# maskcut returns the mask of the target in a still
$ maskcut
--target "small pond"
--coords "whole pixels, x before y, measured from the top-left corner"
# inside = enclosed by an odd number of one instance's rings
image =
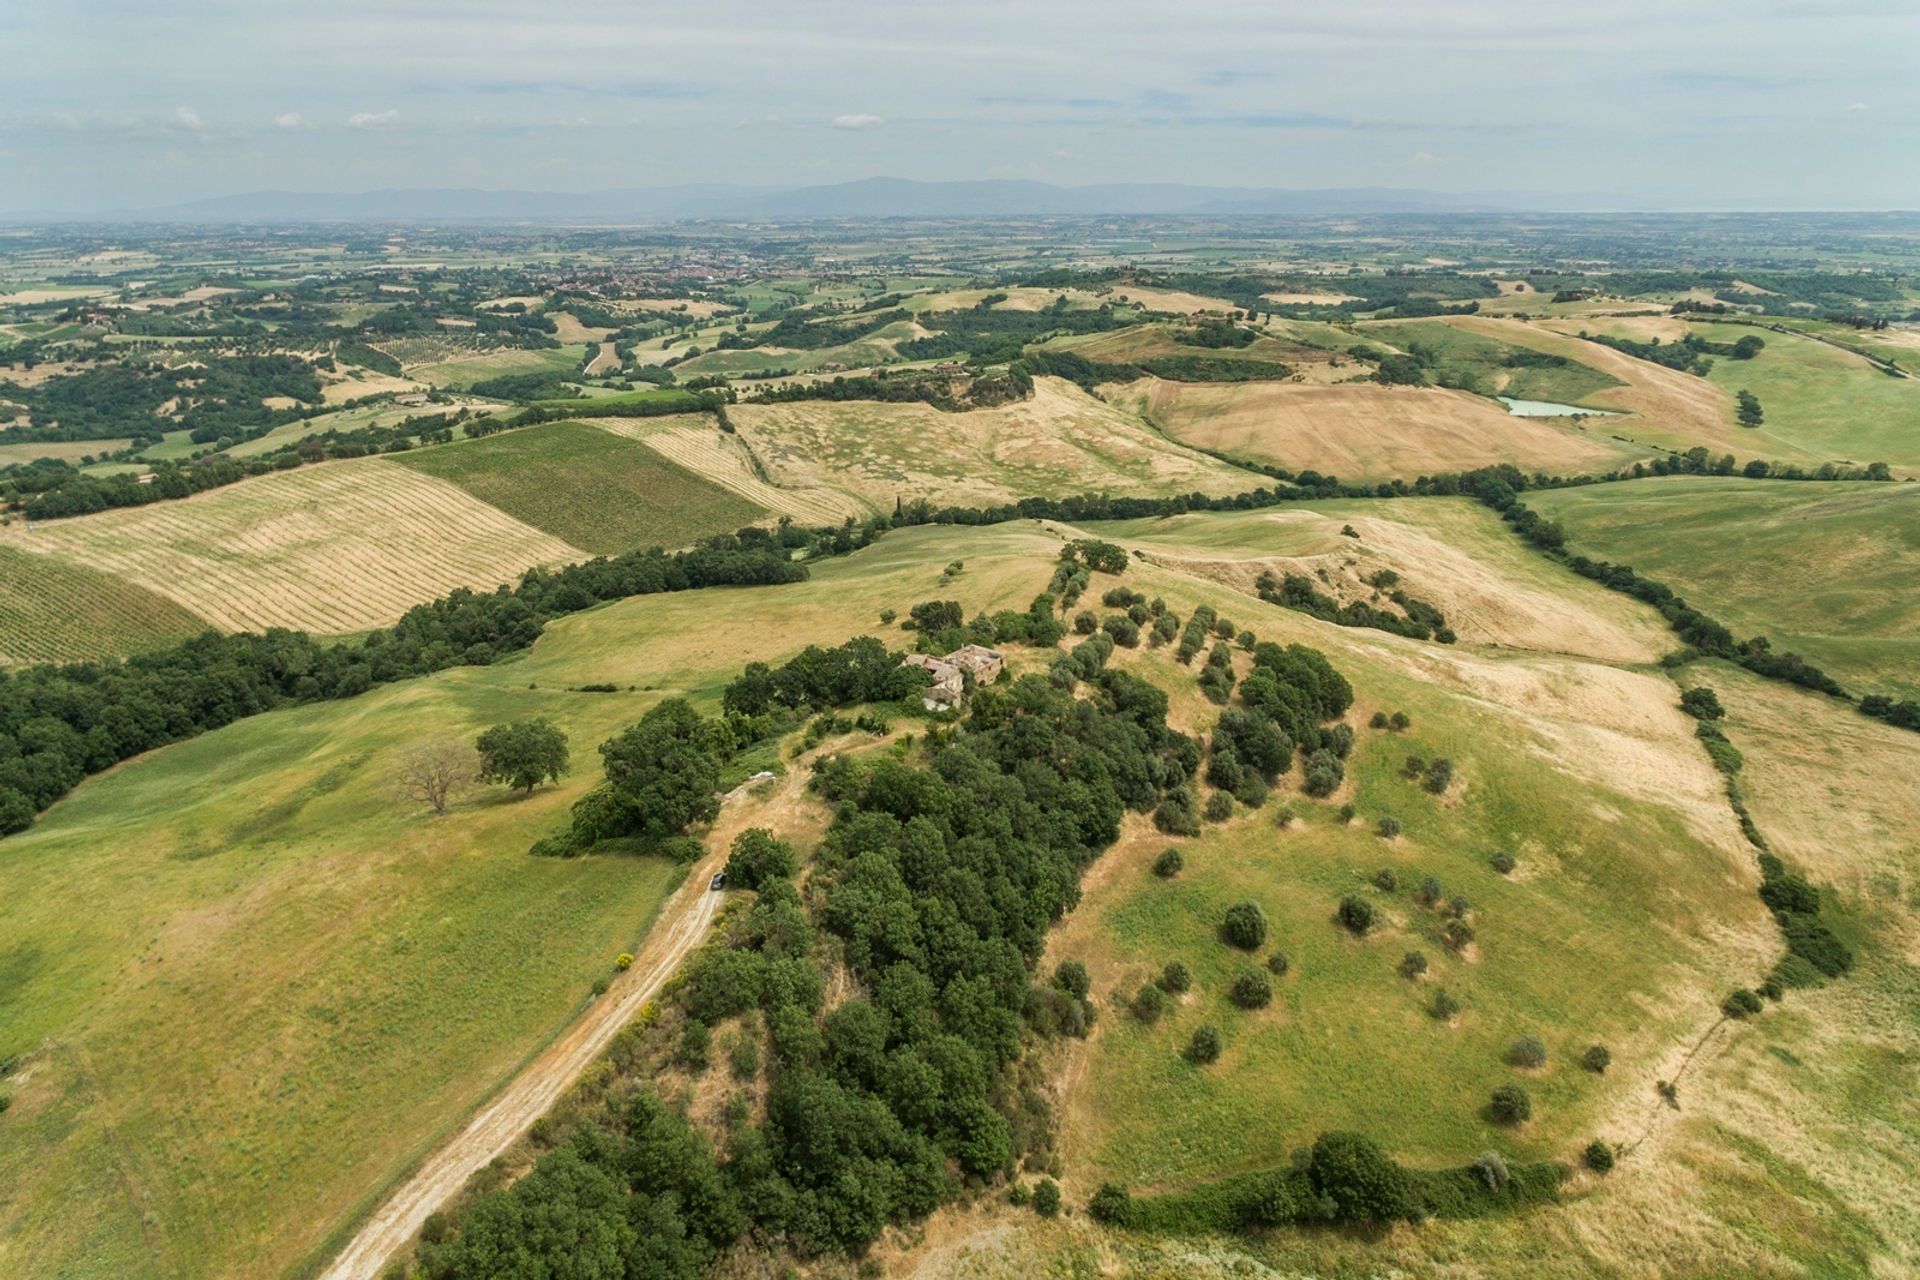
[[[1608,416],[1613,416],[1617,411],[1602,410],[1567,404],[1499,396],[1497,398],[1513,416],[1532,417]]]

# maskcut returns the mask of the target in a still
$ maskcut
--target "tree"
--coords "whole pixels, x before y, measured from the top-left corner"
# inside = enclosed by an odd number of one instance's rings
[[[1183,869],[1184,859],[1179,849],[1170,847],[1159,854],[1153,865],[1154,873],[1163,878],[1173,878]]]
[[[684,699],[669,698],[648,711],[639,722],[601,747],[610,792],[625,812],[634,834],[655,839],[677,833],[693,823],[709,820],[718,810],[717,786],[724,756],[731,753],[732,739],[722,723],[701,717]]]
[[[567,736],[544,718],[496,725],[481,735],[476,744],[480,762],[479,780],[488,783],[500,783],[528,792],[545,781],[556,782],[566,769],[569,755]]]
[[[798,859],[791,845],[774,838],[770,830],[762,828],[751,828],[740,833],[734,841],[724,871],[725,882],[731,887],[759,891],[768,881],[789,879],[798,869]]]
[[[430,806],[436,815],[444,815],[452,798],[467,787],[473,778],[475,765],[473,753],[462,744],[450,739],[440,738],[417,743],[403,753],[397,765],[394,783],[397,790],[406,799]]]
[[[12,786],[0,785],[0,837],[26,830],[32,823],[34,812],[32,802],[23,794]]]
[[[1590,1170],[1603,1175],[1611,1170],[1615,1162],[1615,1157],[1612,1148],[1603,1141],[1596,1139],[1585,1148],[1583,1155],[1584,1162]]]
[[[1491,1095],[1489,1113],[1497,1123],[1512,1126],[1526,1122],[1531,1116],[1531,1100],[1525,1089],[1516,1084],[1505,1084],[1496,1088]]]
[[[1400,971],[1403,976],[1409,979],[1415,979],[1426,973],[1429,967],[1429,963],[1426,957],[1422,952],[1416,950],[1407,952],[1400,965]]]
[[[1504,851],[1498,851],[1491,856],[1490,863],[1494,870],[1501,875],[1510,875],[1516,866],[1516,861],[1511,853]]]
[[[1584,1068],[1595,1074],[1604,1074],[1611,1062],[1611,1052],[1603,1045],[1594,1044],[1583,1053],[1581,1061]]]
[[[1216,1027],[1210,1024],[1204,1024],[1195,1030],[1187,1048],[1186,1055],[1189,1060],[1198,1065],[1210,1064],[1218,1059],[1222,1049],[1222,1041],[1220,1033]]]
[[[1548,1055],[1547,1050],[1542,1041],[1531,1035],[1523,1035],[1515,1040],[1509,1048],[1508,1059],[1512,1065],[1528,1068],[1538,1068],[1545,1065]]]
[[[1737,392],[1737,420],[1742,427],[1756,428],[1764,424],[1764,413],[1758,397],[1748,390],[1743,389]]]
[[[1057,966],[1053,980],[1054,985],[1079,1000],[1086,999],[1090,990],[1090,976],[1084,963],[1075,959],[1068,959]]]
[[[1713,688],[1702,686],[1686,690],[1681,696],[1680,707],[1687,714],[1703,721],[1715,721],[1724,717],[1724,709]]]
[[[1268,920],[1262,908],[1252,901],[1242,901],[1229,907],[1224,918],[1221,931],[1223,939],[1230,945],[1246,950],[1255,950],[1265,942],[1268,931]]]
[[[1168,993],[1177,995],[1185,992],[1191,987],[1191,975],[1189,969],[1182,961],[1174,960],[1165,965],[1158,984]]]
[[[1259,969],[1247,968],[1235,977],[1229,991],[1230,1000],[1242,1008],[1251,1010],[1264,1007],[1271,1002],[1273,993],[1272,984],[1268,974]]]
[[[1393,839],[1401,833],[1401,824],[1397,819],[1391,816],[1383,816],[1378,821],[1376,830],[1379,836],[1384,839]]]
[[[1306,1166],[1308,1180],[1315,1193],[1329,1203],[1335,1220],[1388,1223],[1410,1216],[1414,1206],[1406,1175],[1375,1143],[1357,1133],[1329,1132],[1316,1139]]]
[[[1369,902],[1355,895],[1347,895],[1341,899],[1338,908],[1338,917],[1342,925],[1357,936],[1364,936],[1372,926],[1374,918],[1374,910]]]

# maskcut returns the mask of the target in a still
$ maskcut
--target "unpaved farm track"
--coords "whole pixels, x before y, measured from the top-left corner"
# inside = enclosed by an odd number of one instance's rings
[[[457,1194],[471,1176],[501,1154],[540,1118],[659,990],[706,935],[724,895],[707,887],[725,855],[717,852],[690,869],[688,877],[663,908],[660,927],[651,933],[634,963],[587,1012],[393,1192],[323,1272],[323,1280],[376,1280],[384,1266],[412,1242],[428,1216]]]

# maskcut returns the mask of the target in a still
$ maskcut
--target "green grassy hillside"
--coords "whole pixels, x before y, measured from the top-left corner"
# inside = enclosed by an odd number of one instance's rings
[[[125,656],[207,630],[209,623],[183,606],[115,576],[83,565],[33,554],[0,544],[0,662],[68,661]]]
[[[1564,525],[1577,552],[1626,564],[1673,587],[1742,637],[1764,633],[1777,647],[1800,651],[1851,690],[1920,690],[1920,597],[1913,589],[1920,576],[1920,488],[1910,484],[1786,483],[1725,478],[1653,479],[1528,495],[1529,505]]]
[[[715,533],[729,532],[767,516],[763,509],[669,461],[642,445],[579,422],[556,422],[401,455],[396,459],[419,472],[445,479],[512,516],[590,552],[609,554],[652,545],[681,546]]]

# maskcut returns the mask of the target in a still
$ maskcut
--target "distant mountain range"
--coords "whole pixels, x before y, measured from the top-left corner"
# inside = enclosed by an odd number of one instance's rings
[[[1145,215],[1259,216],[1320,216],[1409,213],[1565,211],[1618,207],[1618,202],[1595,196],[1550,196],[1513,192],[1462,194],[1409,189],[1365,188],[1307,190],[1199,186],[1159,183],[1062,186],[1033,181],[919,181],[882,177],[827,185],[780,187],[710,184],[568,192],[473,189],[389,189],[355,193],[252,192],[109,215],[114,220],[208,222],[308,222],[545,221],[613,223],[683,220],[793,220],[904,217],[1136,216]]]

